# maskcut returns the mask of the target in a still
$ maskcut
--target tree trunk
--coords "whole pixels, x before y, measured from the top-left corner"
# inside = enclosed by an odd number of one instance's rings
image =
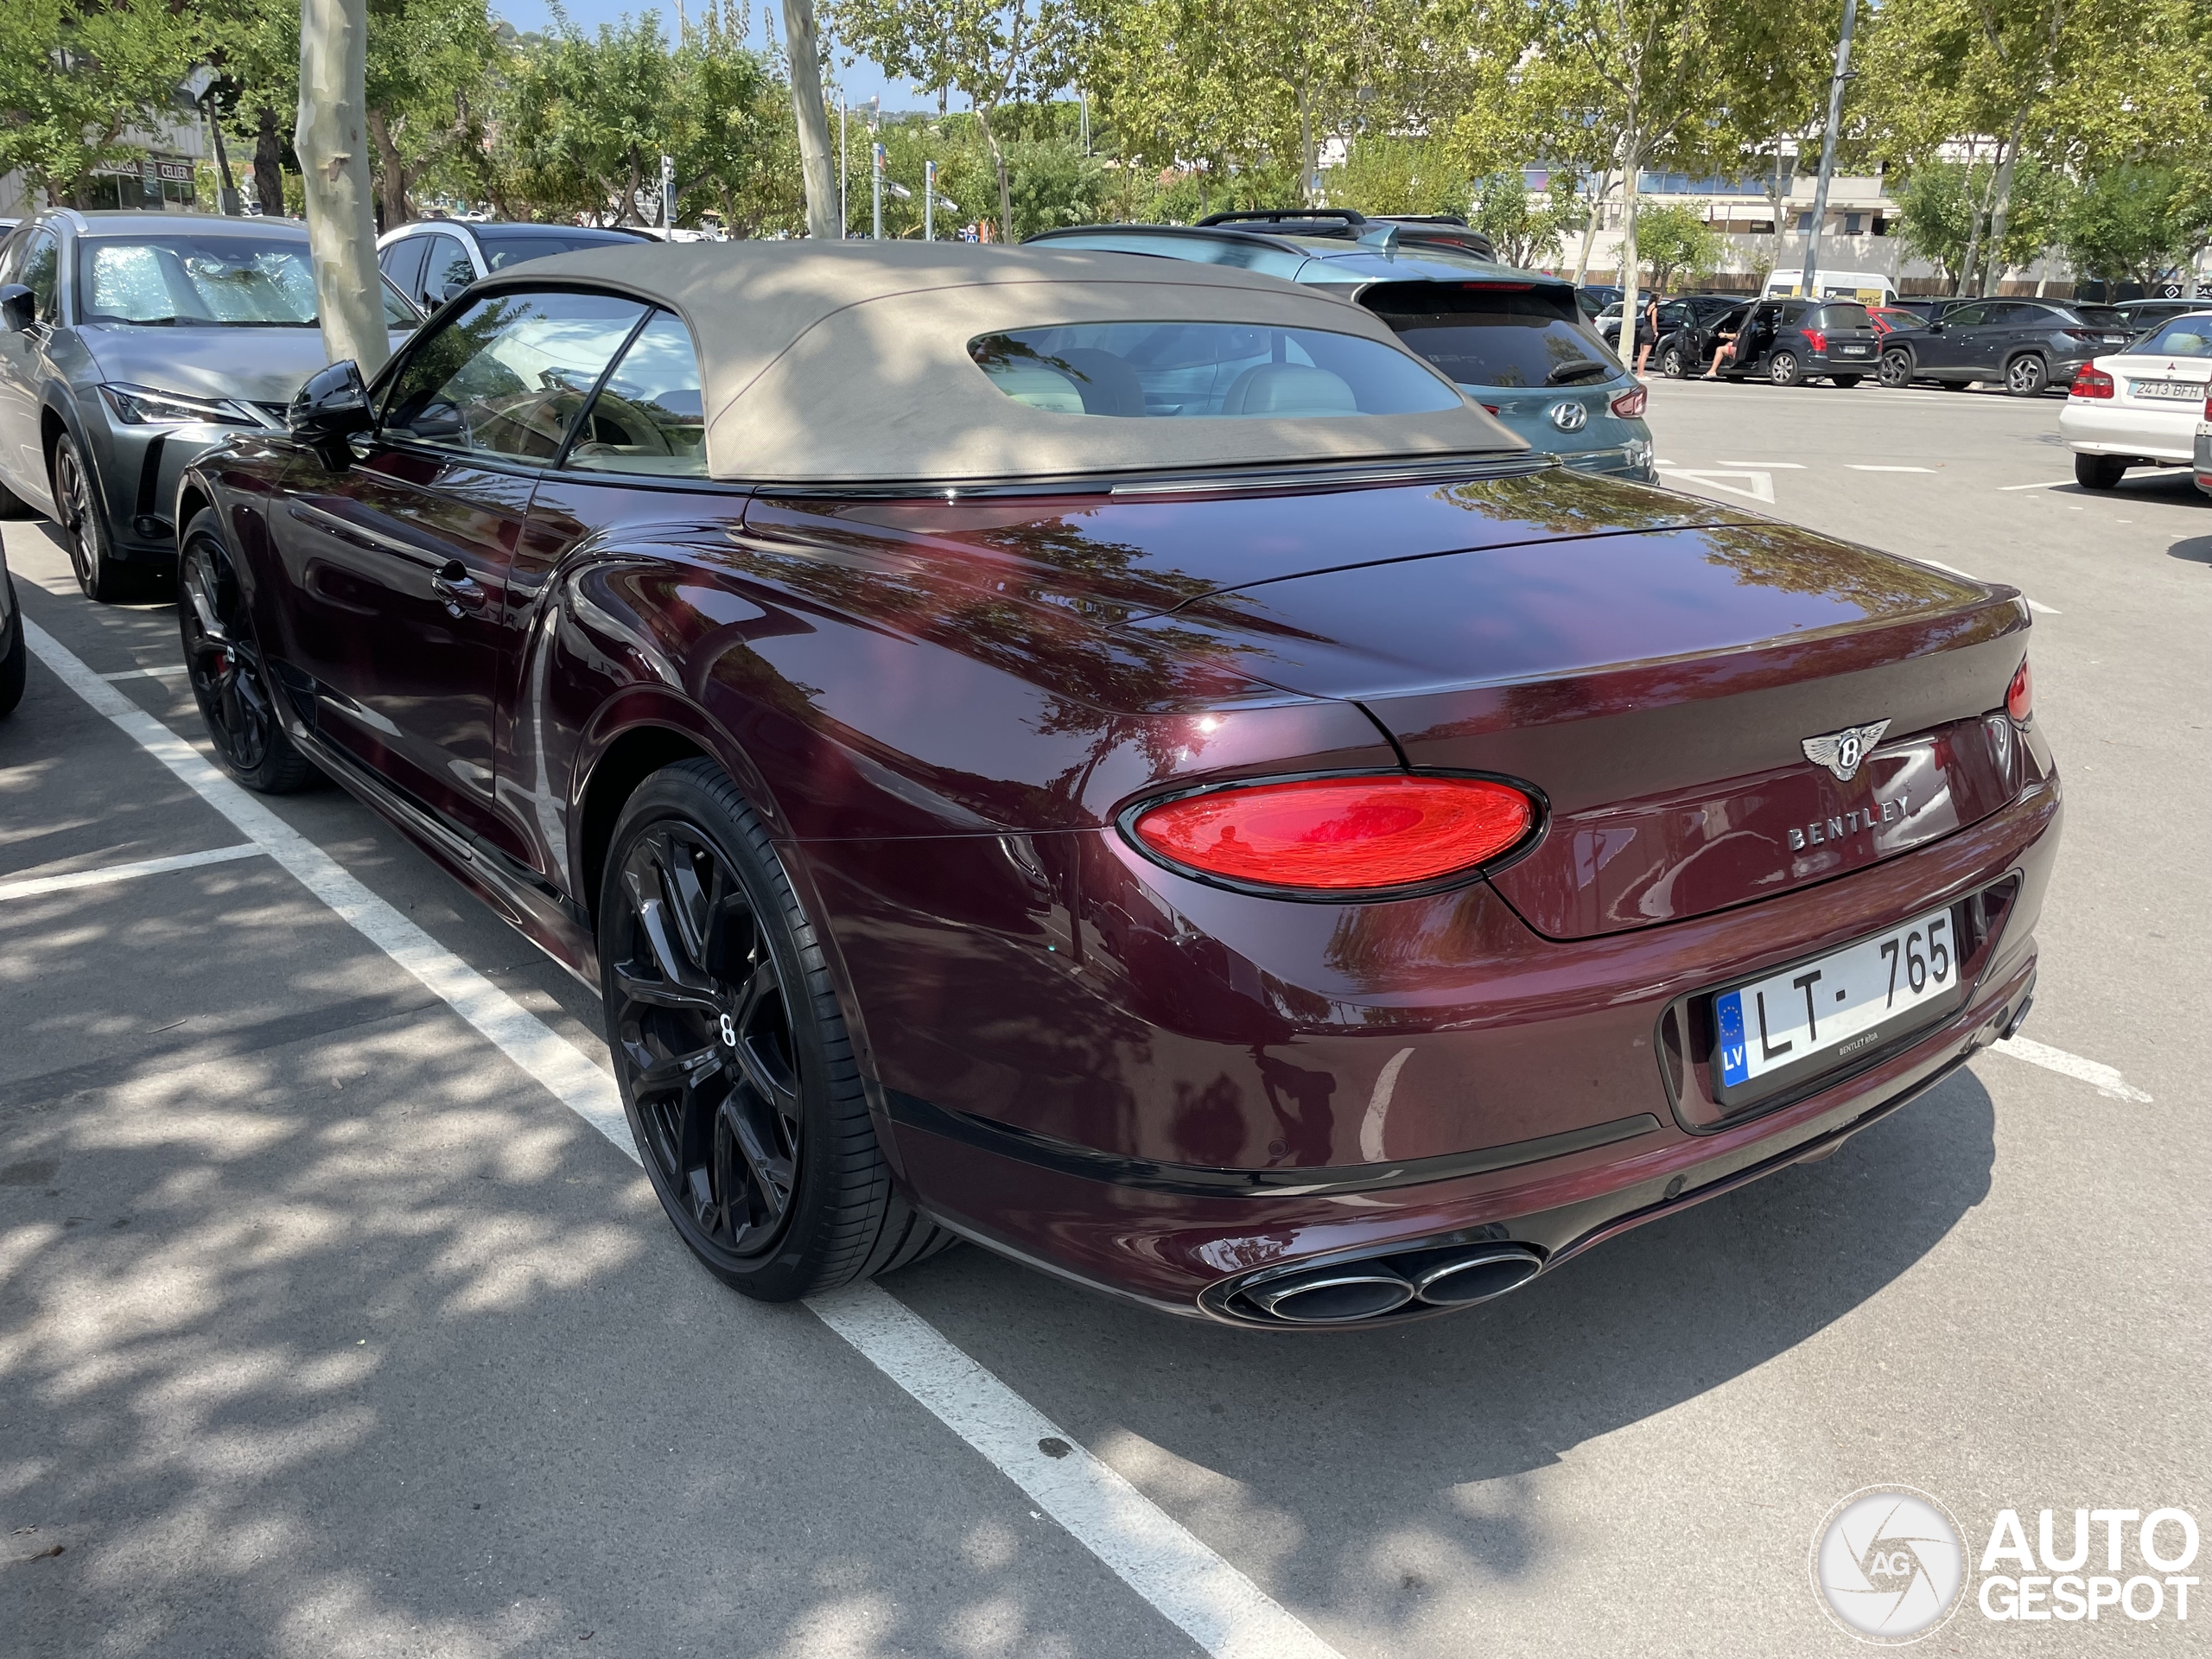
[[[1619,283],[1623,291],[1621,325],[1618,339],[1621,360],[1633,372],[1636,363],[1639,298],[1637,283],[1637,213],[1639,198],[1638,183],[1641,159],[1637,143],[1625,144],[1623,171],[1624,220],[1619,264]]]
[[[992,158],[996,175],[1001,209],[1001,240],[1010,245],[1014,241],[1009,177],[1002,150],[991,123],[989,107],[977,103],[975,112]]]
[[[283,146],[276,111],[265,103],[258,110],[253,170],[257,198],[265,216],[282,217],[286,211],[281,162]]]
[[[1313,132],[1307,90],[1301,85],[1299,92],[1299,105],[1300,120],[1300,166],[1299,202],[1301,207],[1313,207],[1315,203],[1313,184],[1316,159]]]
[[[365,111],[366,0],[302,0],[300,91],[296,144],[301,159],[323,343],[331,361],[352,359],[366,378],[380,368],[390,354],[376,257]]]
[[[1600,174],[1599,188],[1592,205],[1584,233],[1573,280],[1578,288],[1584,283],[1593,249],[1595,237],[1602,219],[1603,205],[1611,188],[1611,169],[1606,169]]]
[[[809,235],[816,239],[835,240],[842,234],[836,174],[830,161],[830,141],[822,84],[813,0],[781,0],[793,107],[801,157]]]
[[[1985,188],[1981,200],[1974,208],[1967,251],[1961,268],[1961,292],[1969,296],[1978,296],[1980,292],[1978,271],[1983,243],[1983,228],[1994,181],[1993,175],[1989,187]],[[2004,160],[2000,152],[1999,165],[2001,169]],[[1968,166],[1972,165],[1970,150]]]
[[[377,150],[377,200],[382,219],[381,230],[386,232],[414,219],[409,198],[407,167],[391,135],[386,117],[382,111],[371,110],[367,114],[367,129]]]
[[[2029,111],[2024,103],[2017,113],[2004,158],[2000,162],[1993,185],[1994,195],[1989,237],[1989,257],[1994,280],[1983,287],[2000,289],[2005,267],[2003,249],[2018,156]]]

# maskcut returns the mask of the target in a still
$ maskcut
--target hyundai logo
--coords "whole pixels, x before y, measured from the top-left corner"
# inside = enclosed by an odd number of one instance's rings
[[[1549,419],[1555,427],[1563,432],[1580,431],[1586,424],[1588,418],[1588,408],[1580,402],[1567,401],[1554,405],[1548,412]]]

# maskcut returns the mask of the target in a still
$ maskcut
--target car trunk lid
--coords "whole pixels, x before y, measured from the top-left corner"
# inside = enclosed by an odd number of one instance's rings
[[[1777,524],[1669,526],[1585,534],[1261,582],[1197,598],[1131,626],[1179,630],[1193,648],[1224,652],[1243,674],[1290,690],[1358,701],[1390,732],[1412,766],[1499,774],[1534,785],[1546,798],[1548,821],[1539,843],[1492,880],[1540,933],[1574,938],[1657,925],[1798,888],[1926,844],[1993,811],[2017,790],[2021,760],[2002,702],[2024,650],[2025,609],[2013,593]],[[1808,755],[1805,741],[1879,723],[1847,777]]]

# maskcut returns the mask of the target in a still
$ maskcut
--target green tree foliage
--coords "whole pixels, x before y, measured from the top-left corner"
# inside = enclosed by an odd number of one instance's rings
[[[1015,219],[1007,159],[994,118],[1009,103],[1048,98],[1065,86],[1074,73],[1082,20],[1071,0],[835,0],[823,10],[830,29],[847,48],[876,63],[886,73],[932,92],[950,91],[969,99],[996,173],[1001,236],[1014,238]]]
[[[0,173],[20,169],[32,188],[58,200],[74,200],[99,166],[137,157],[137,147],[124,142],[125,133],[175,112],[189,121],[190,108],[176,90],[197,56],[195,18],[155,0],[6,0],[0,7]]]
[[[2074,199],[2061,232],[2069,256],[2083,272],[2111,282],[2156,283],[2172,267],[2185,264],[2212,239],[2212,198],[2183,168],[2163,164],[2126,163],[2109,169],[2089,181]]]
[[[1349,146],[1344,163],[1324,175],[1327,203],[1375,214],[1466,214],[1471,202],[1467,177],[1445,144],[1436,140],[1368,134],[1358,137]],[[1512,175],[1516,188],[1520,175]]]
[[[1685,205],[1675,204],[1646,209],[1639,223],[1639,255],[1651,270],[1653,291],[1663,294],[1676,272],[1697,277],[1710,274],[1719,264],[1723,245],[1721,236],[1709,226],[1700,211]]]
[[[1573,177],[1563,172],[1554,174],[1551,190],[1540,196],[1531,194],[1520,169],[1496,174],[1478,184],[1471,224],[1489,235],[1503,263],[1529,270],[1549,263],[1556,255],[1567,233],[1581,226],[1588,208],[1574,195]]]
[[[1990,164],[1935,161],[1916,167],[1897,189],[1901,209],[1897,233],[1907,253],[1934,264],[1942,277],[1956,285],[1965,278],[1968,255],[1976,248],[1975,226],[1993,191],[1995,168]],[[2020,162],[2014,180],[2012,209],[1998,256],[2005,266],[2024,266],[2060,239],[2062,222],[2074,193],[2064,175],[2030,156]]]

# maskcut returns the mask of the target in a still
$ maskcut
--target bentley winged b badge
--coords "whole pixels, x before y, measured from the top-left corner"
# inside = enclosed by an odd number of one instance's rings
[[[1808,760],[1828,769],[1840,781],[1848,782],[1853,778],[1866,753],[1872,750],[1891,721],[1887,719],[1802,740],[1802,748]]]

